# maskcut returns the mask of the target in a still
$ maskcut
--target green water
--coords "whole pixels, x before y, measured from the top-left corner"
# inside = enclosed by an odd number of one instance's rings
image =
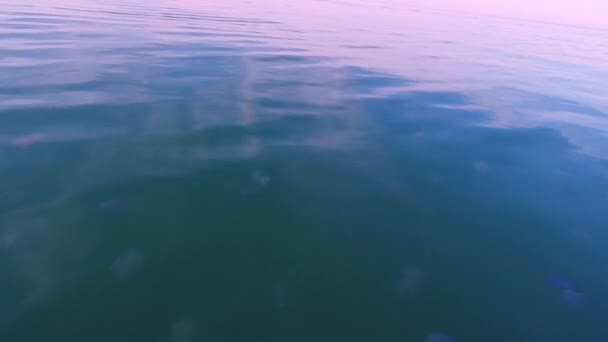
[[[431,342],[608,341],[608,290],[607,262],[608,222],[607,74],[608,35],[605,31],[430,10],[379,2],[309,2],[281,4],[267,0],[249,2],[83,1],[50,0],[0,4],[0,288],[0,340],[60,342],[159,341],[394,341]]]

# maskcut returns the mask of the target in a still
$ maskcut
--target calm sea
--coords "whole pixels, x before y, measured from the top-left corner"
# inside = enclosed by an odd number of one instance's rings
[[[0,340],[10,342],[200,342],[206,341],[327,342],[606,342],[608,337],[608,31],[429,9],[387,0],[257,0],[253,1],[21,0],[0,3]]]

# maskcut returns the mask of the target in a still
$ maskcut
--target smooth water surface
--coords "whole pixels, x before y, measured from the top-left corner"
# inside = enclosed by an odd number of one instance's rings
[[[27,0],[0,3],[0,341],[64,342],[325,341],[493,341],[608,341],[608,31],[417,8],[394,0],[297,1]]]

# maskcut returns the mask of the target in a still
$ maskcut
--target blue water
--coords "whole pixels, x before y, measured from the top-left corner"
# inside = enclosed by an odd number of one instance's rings
[[[64,342],[153,341],[408,341],[417,342],[608,341],[608,251],[608,31],[431,9],[386,0],[304,1],[28,0],[0,3],[0,341]]]

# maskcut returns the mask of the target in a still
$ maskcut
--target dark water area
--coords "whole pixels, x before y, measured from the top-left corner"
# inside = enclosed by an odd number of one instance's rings
[[[29,0],[0,3],[0,341],[120,342],[271,341],[493,341],[608,341],[608,31],[416,8],[390,0],[371,1],[112,1]]]

